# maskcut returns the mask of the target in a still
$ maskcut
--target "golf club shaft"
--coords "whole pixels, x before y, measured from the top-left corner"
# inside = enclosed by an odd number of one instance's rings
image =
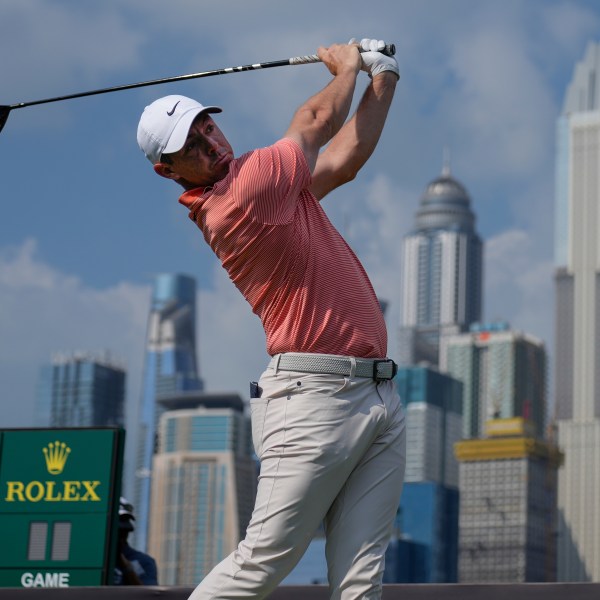
[[[317,55],[306,55],[280,60],[226,68],[152,80],[142,82],[111,87],[61,96],[38,100],[13,104],[5,107],[11,110],[36,105],[95,95],[161,84],[211,76],[276,67],[321,62]],[[395,46],[391,44],[386,46],[382,53],[391,56],[395,54]]]

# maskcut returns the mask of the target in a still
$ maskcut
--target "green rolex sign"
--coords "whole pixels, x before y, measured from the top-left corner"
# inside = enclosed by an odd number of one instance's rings
[[[111,583],[124,445],[124,430],[119,428],[72,428],[63,429],[0,430],[0,530],[8,543],[0,544],[0,587],[50,587],[95,586]]]

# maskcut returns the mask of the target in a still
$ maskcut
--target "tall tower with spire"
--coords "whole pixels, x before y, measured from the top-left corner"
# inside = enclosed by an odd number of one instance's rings
[[[439,353],[440,337],[448,333],[460,333],[468,330],[470,324],[481,319],[482,301],[482,264],[483,244],[475,229],[475,216],[470,206],[470,199],[465,187],[451,175],[449,156],[445,149],[442,174],[429,183],[421,197],[413,230],[406,235],[403,242],[402,299],[402,310],[399,334],[399,360],[402,365],[414,365],[425,362],[435,366],[439,365]]]

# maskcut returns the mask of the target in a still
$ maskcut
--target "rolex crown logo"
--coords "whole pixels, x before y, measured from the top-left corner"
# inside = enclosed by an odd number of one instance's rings
[[[59,474],[63,471],[66,461],[71,450],[64,442],[55,441],[48,444],[48,446],[43,448],[47,469],[49,473],[55,475]]]

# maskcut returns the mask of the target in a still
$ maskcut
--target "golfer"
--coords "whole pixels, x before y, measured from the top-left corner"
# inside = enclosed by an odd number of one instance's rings
[[[180,200],[231,278],[263,323],[270,363],[252,390],[250,403],[254,447],[261,464],[255,507],[247,531],[236,550],[216,566],[196,588],[190,599],[266,598],[299,561],[320,524],[324,522],[330,598],[347,600],[380,599],[385,555],[400,497],[405,467],[405,432],[403,412],[393,379],[397,367],[387,356],[386,326],[375,292],[359,260],[328,219],[319,202],[332,190],[353,179],[375,149],[383,128],[399,77],[396,59],[380,53],[384,41],[365,39],[354,43],[319,48],[318,55],[333,77],[327,85],[297,110],[285,135],[271,146],[251,151],[237,158],[212,116],[222,110],[181,96],[166,96],[146,107],[138,126],[138,143],[160,176],[171,179],[185,190]],[[370,79],[355,114],[347,121],[360,69],[367,72]]]

